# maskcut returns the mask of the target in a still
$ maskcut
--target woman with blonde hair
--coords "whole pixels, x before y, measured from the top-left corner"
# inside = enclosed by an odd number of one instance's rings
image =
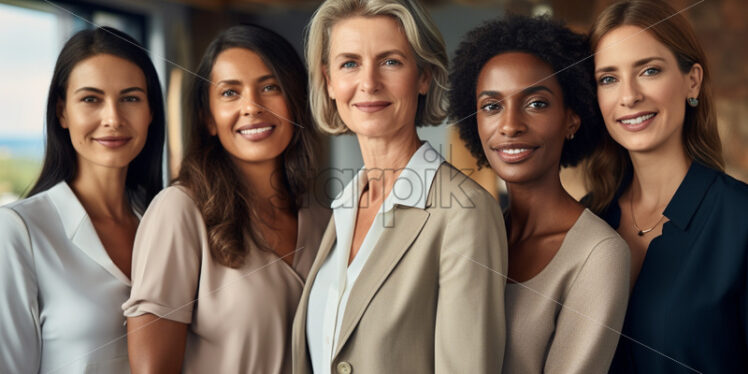
[[[429,373],[495,373],[501,369],[504,347],[504,292],[506,265],[506,235],[498,204],[493,197],[445,161],[429,144],[418,139],[416,125],[437,125],[445,118],[445,87],[447,83],[447,56],[441,35],[421,5],[411,0],[330,0],[323,3],[312,18],[305,51],[309,68],[312,112],[321,130],[331,134],[354,133],[358,140],[365,165],[332,204],[333,214],[302,296],[292,335],[294,373]]]
[[[748,372],[748,323],[746,281],[748,274],[748,221],[744,219],[748,204],[748,186],[725,174],[706,58],[693,30],[685,18],[663,2],[631,1],[615,4],[603,11],[592,28],[590,40],[595,56],[595,75],[599,105],[609,134],[589,163],[587,171],[591,192],[586,201],[630,244],[633,288],[620,342],[611,372]]]

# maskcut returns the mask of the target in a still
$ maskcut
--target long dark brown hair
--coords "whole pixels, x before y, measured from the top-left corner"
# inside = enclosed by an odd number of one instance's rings
[[[710,85],[711,80],[706,57],[691,26],[685,17],[667,4],[661,1],[645,0],[636,0],[616,3],[607,8],[599,15],[590,32],[591,51],[596,51],[600,41],[608,32],[622,25],[631,25],[645,29],[656,39],[663,44],[675,55],[680,71],[685,74],[689,72],[694,64],[699,63],[703,70],[703,78],[698,100],[698,106],[694,108],[683,103],[686,109],[682,135],[682,141],[687,157],[719,171],[724,171],[724,161],[722,155],[722,147],[718,132],[716,114]],[[606,132],[604,138],[587,162],[585,170],[587,185],[590,191],[590,197],[587,204],[595,213],[601,213],[613,200],[617,191],[626,178],[632,174],[633,169],[629,153]]]
[[[273,31],[254,25],[239,25],[225,30],[212,41],[202,58],[188,96],[189,144],[176,182],[188,189],[201,212],[206,225],[211,253],[216,261],[231,268],[241,267],[247,253],[246,236],[262,249],[267,247],[255,225],[260,220],[253,206],[254,199],[217,136],[209,135],[207,124],[211,117],[209,105],[209,90],[211,83],[205,77],[210,77],[213,66],[219,54],[229,48],[245,48],[257,54],[278,80],[294,123],[301,125],[295,127],[291,141],[281,155],[283,167],[283,186],[278,186],[278,191],[295,204],[294,209],[298,209],[302,203],[302,197],[308,192],[315,169],[314,151],[317,143],[309,109],[306,83],[307,77],[304,65],[292,45]]]
[[[78,63],[90,57],[100,54],[110,54],[132,62],[140,68],[145,76],[148,102],[152,117],[147,133],[147,139],[143,149],[129,165],[125,182],[127,194],[130,202],[136,210],[143,212],[153,198],[163,188],[162,169],[162,159],[165,125],[163,99],[157,73],[144,48],[129,35],[110,27],[79,31],[67,41],[58,57],[49,89],[46,112],[46,140],[44,161],[39,178],[26,196],[31,196],[47,190],[62,181],[71,182],[76,176],[78,169],[76,152],[71,141],[69,131],[60,124],[57,111],[58,103],[66,101],[66,92],[70,74]]]

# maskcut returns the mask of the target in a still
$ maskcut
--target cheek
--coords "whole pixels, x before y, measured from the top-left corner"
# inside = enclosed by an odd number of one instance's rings
[[[483,145],[487,144],[490,138],[494,131],[495,126],[495,122],[482,116],[477,119],[477,127],[479,138],[482,144]]]
[[[212,116],[216,127],[219,133],[232,126],[239,111],[236,105],[232,105],[231,103],[218,103],[214,105],[211,105],[210,110]]]
[[[611,113],[615,106],[618,99],[616,90],[612,88],[606,88],[598,87],[597,91],[597,95],[598,103],[600,109],[607,122],[607,115]]]

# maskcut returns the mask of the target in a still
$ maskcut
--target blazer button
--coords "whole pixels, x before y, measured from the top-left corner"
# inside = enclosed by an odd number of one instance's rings
[[[346,362],[341,362],[337,364],[337,373],[340,374],[351,374],[352,372],[352,366],[350,363]]]

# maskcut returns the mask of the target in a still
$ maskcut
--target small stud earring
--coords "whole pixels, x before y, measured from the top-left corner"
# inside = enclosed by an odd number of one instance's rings
[[[689,106],[693,107],[697,107],[699,103],[699,101],[697,98],[693,97],[689,98],[687,98],[687,102]]]
[[[572,133],[568,135],[567,138],[569,140],[573,140],[575,136],[575,133]]]

